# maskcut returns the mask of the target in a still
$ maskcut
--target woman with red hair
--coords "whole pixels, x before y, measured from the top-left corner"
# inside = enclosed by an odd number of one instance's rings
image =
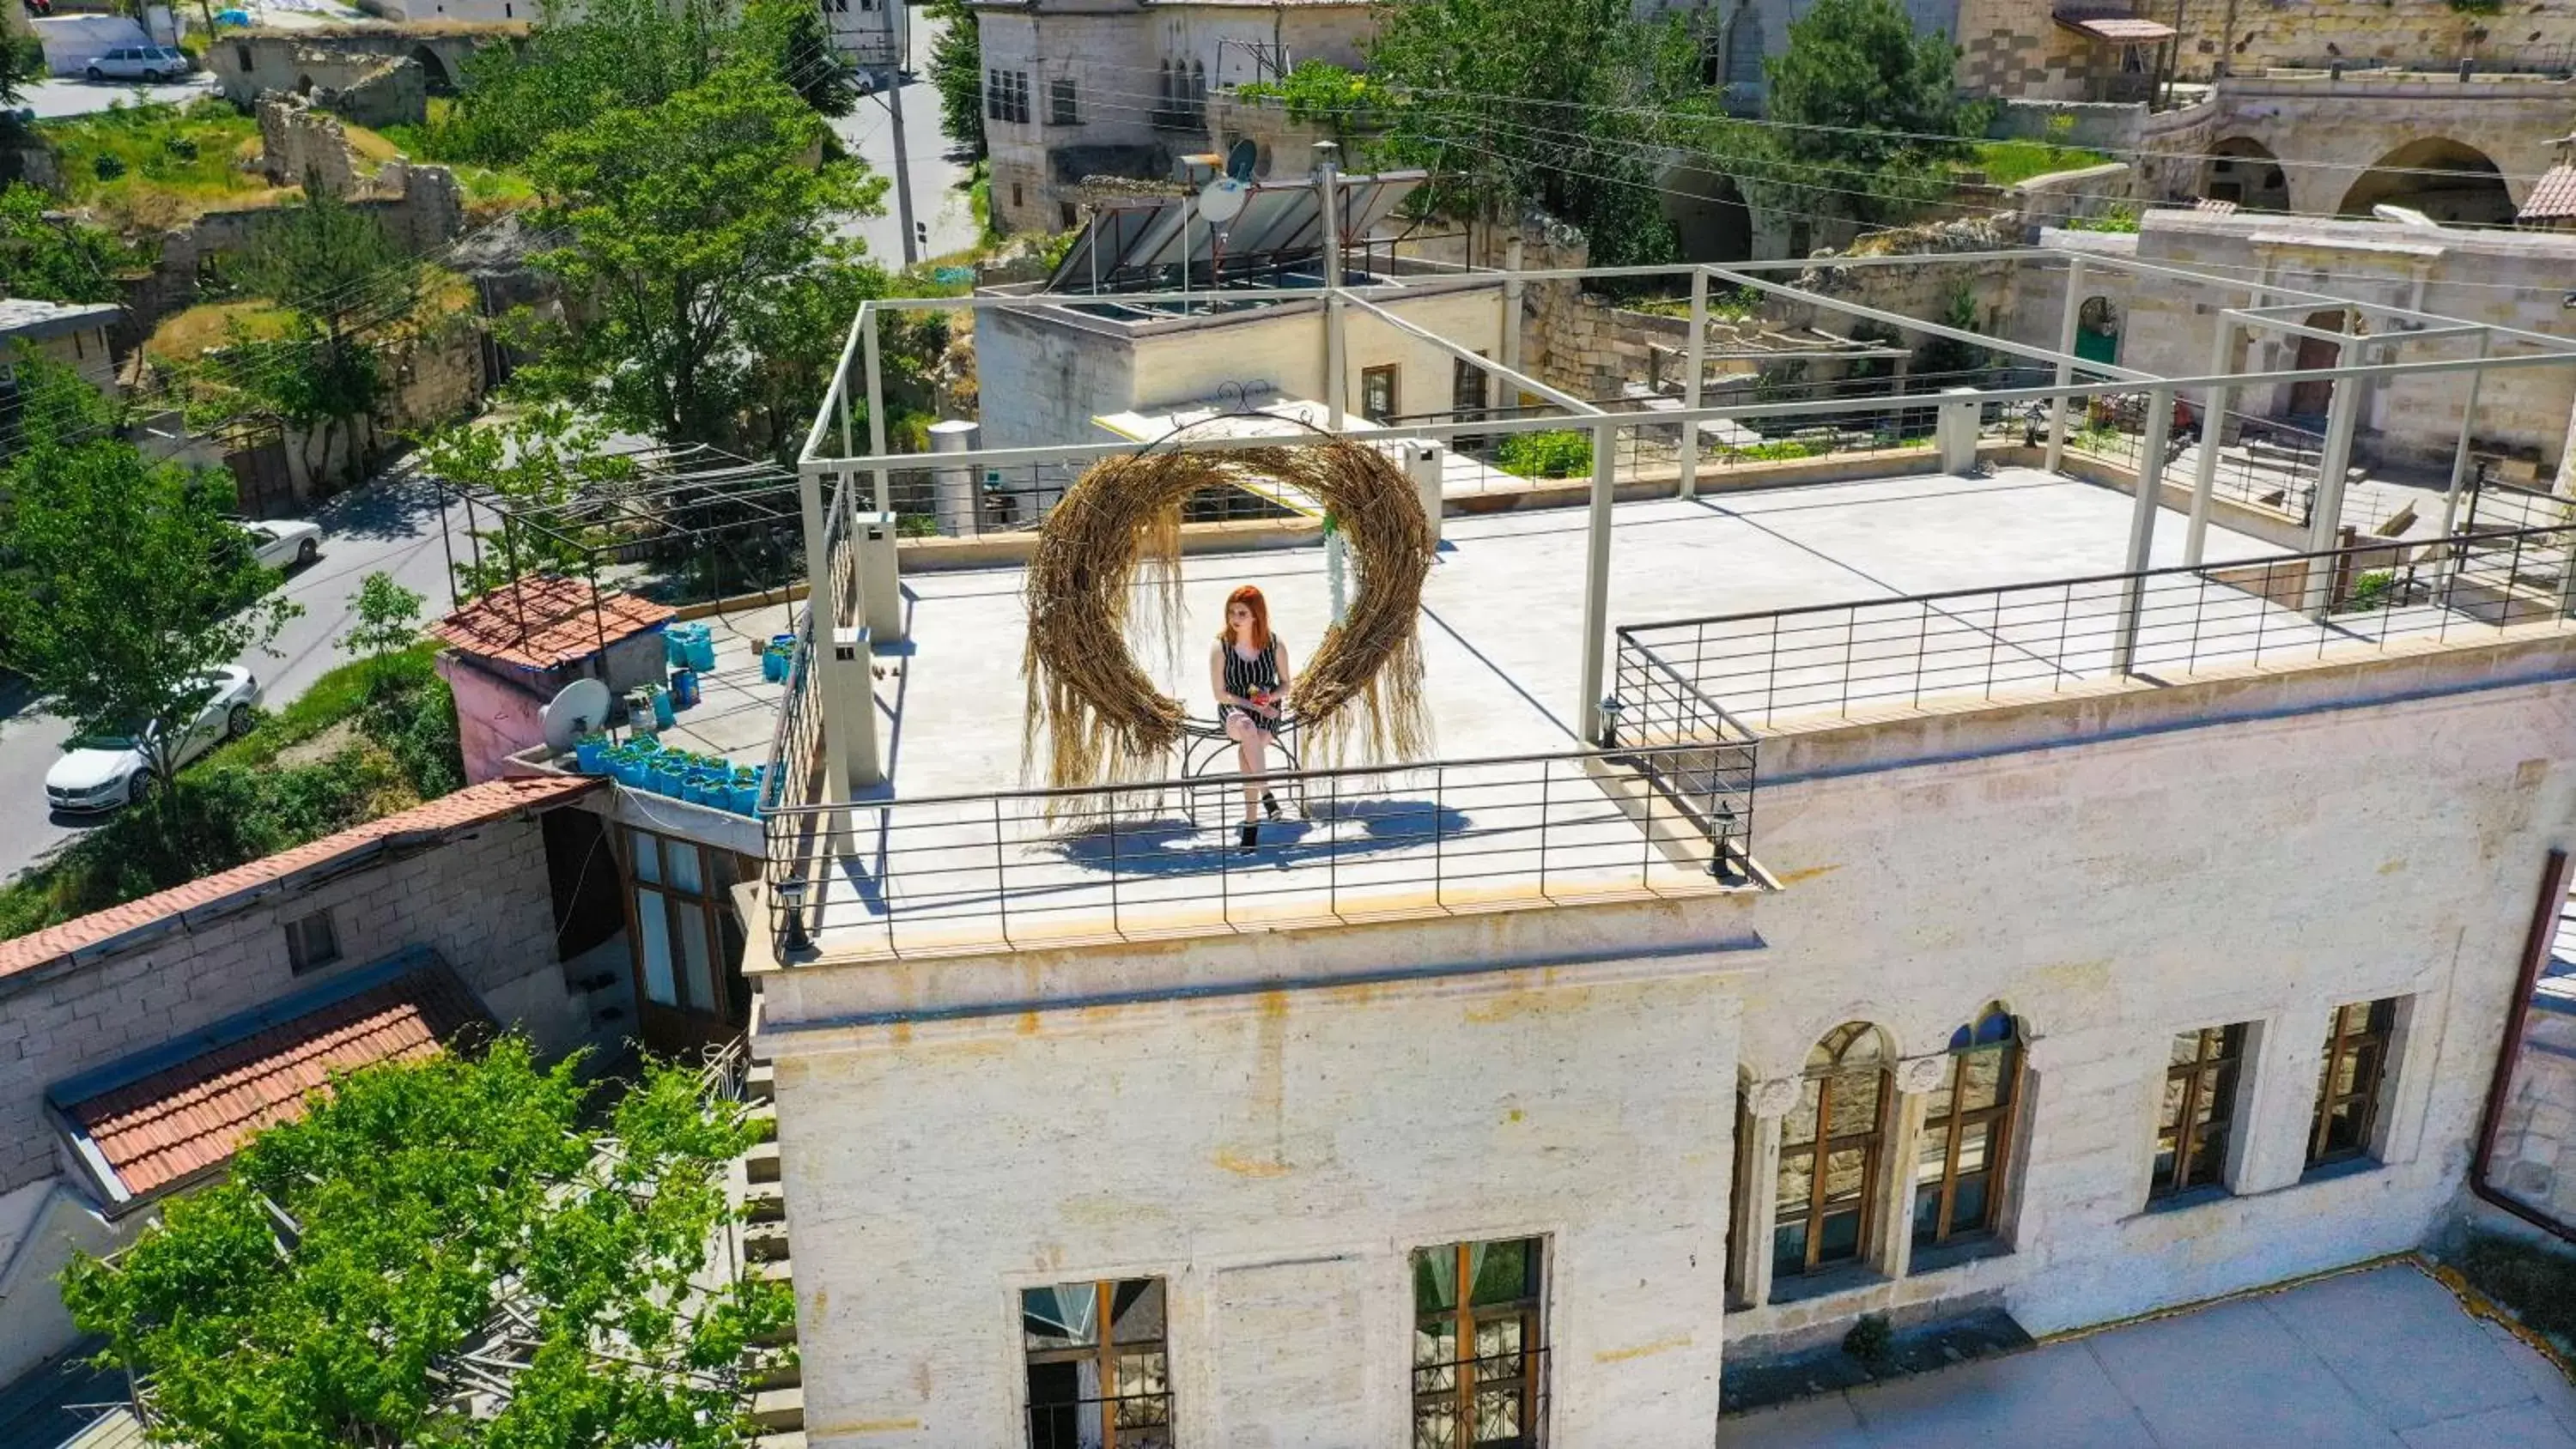
[[[1244,782],[1245,816],[1239,830],[1239,846],[1246,851],[1257,848],[1259,816],[1277,820],[1281,812],[1275,796],[1264,787],[1265,754],[1279,729],[1291,676],[1285,644],[1271,631],[1265,598],[1257,588],[1246,584],[1232,591],[1225,604],[1225,623],[1209,661],[1211,684],[1226,735],[1237,743]]]

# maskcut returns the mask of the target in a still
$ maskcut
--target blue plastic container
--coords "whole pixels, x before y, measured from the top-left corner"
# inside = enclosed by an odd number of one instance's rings
[[[673,671],[670,676],[670,690],[674,709],[692,708],[700,702],[699,673],[693,668],[682,668]]]
[[[746,816],[756,816],[760,797],[760,786],[757,780],[745,781],[737,778],[730,787],[731,808],[734,813]]]
[[[786,677],[787,665],[786,657],[773,646],[763,648],[760,658],[761,670],[764,681],[772,683],[783,683]]]
[[[632,788],[644,788],[647,776],[647,762],[644,756],[632,754],[621,754],[611,758],[609,762],[611,773],[617,781]]]
[[[715,667],[715,648],[712,639],[702,632],[687,641],[685,648],[687,666],[701,673],[712,672]]]
[[[584,736],[576,740],[575,749],[576,768],[580,773],[592,775],[607,773],[608,742],[604,736]]]
[[[667,689],[656,687],[652,699],[652,710],[657,728],[666,730],[675,726],[676,719],[670,693]]]

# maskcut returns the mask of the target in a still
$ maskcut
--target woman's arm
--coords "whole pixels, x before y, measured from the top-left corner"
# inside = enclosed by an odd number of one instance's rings
[[[1209,664],[1211,693],[1216,703],[1221,706],[1230,704],[1241,705],[1246,703],[1227,692],[1225,685],[1225,644],[1219,643],[1211,652]]]
[[[1276,663],[1279,683],[1274,706],[1274,715],[1284,714],[1288,698],[1294,682],[1288,647],[1282,638],[1274,634],[1273,638],[1277,653]]]

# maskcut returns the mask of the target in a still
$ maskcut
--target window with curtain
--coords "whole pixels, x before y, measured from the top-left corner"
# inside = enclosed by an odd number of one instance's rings
[[[1930,1099],[1917,1155],[1914,1242],[1921,1248],[1988,1233],[1994,1226],[2010,1145],[2010,1124],[2016,1101],[2021,1062],[2014,1020],[1999,1003],[1953,1033],[1947,1074]]]
[[[2397,999],[2343,1005],[2335,1011],[2324,1047],[2318,1099],[2305,1161],[2310,1168],[2367,1157],[2379,1113]]]
[[[1030,1449],[1169,1449],[1173,1442],[1164,1282],[1160,1279],[1084,1281],[1022,1291],[1022,1315]]]
[[[1775,1278],[1792,1277],[1858,1261],[1865,1255],[1872,1222],[1889,1089],[1884,1038],[1874,1027],[1855,1021],[1830,1031],[1809,1053],[1800,1100],[1783,1121],[1776,1190],[1773,1249]]]
[[[2232,1132],[2235,1092],[2243,1055],[2245,1026],[2239,1024],[2181,1032],[2171,1042],[2149,1199],[2168,1197],[2199,1187],[2220,1185],[2224,1176],[2229,1138]]]
[[[1413,1355],[1413,1449],[1526,1449],[1539,1443],[1545,1347],[1542,1333],[1543,1239],[1451,1244],[1414,1252],[1412,1261],[1417,1323]]]

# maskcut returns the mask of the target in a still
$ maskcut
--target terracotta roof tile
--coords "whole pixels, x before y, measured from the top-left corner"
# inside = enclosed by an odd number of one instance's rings
[[[19,973],[189,911],[208,906],[387,839],[461,831],[530,809],[561,803],[598,786],[594,778],[551,776],[490,781],[251,863],[0,943],[0,978]]]
[[[2521,221],[2576,218],[2576,165],[2562,163],[2552,167],[2538,181],[2518,216]]]
[[[498,589],[431,625],[429,631],[463,653],[543,671],[599,652],[604,640],[609,644],[663,626],[676,617],[676,610],[617,590],[600,594],[578,579],[534,575]]]
[[[229,1160],[245,1139],[260,1128],[302,1116],[309,1093],[327,1085],[330,1074],[376,1063],[425,1057],[468,1025],[489,1024],[489,1018],[467,989],[448,970],[434,965],[407,973],[63,1108],[64,1115],[88,1140],[131,1197],[146,1196]]]

